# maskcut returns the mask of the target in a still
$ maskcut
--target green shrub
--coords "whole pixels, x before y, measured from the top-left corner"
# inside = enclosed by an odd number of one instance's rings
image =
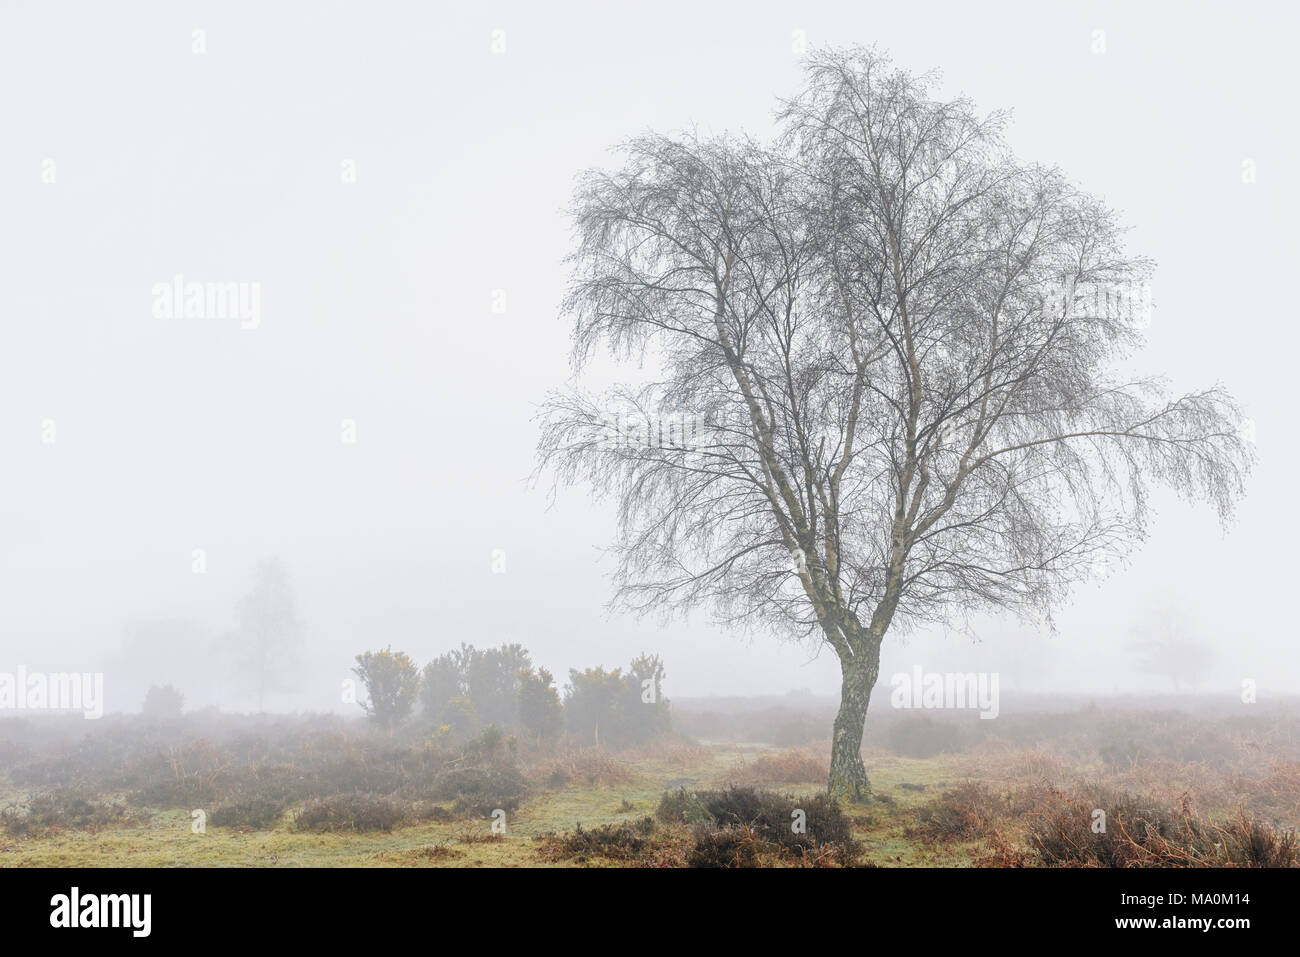
[[[362,708],[382,728],[391,729],[407,717],[413,708],[419,688],[420,674],[412,660],[404,653],[387,648],[378,652],[366,652],[356,656],[357,667],[352,670],[365,686],[369,699],[361,703]]]
[[[520,724],[523,730],[542,740],[553,740],[562,733],[564,722],[564,710],[557,691],[553,684],[553,675],[543,667],[535,672],[531,669],[526,669],[520,673],[519,697],[518,708]]]
[[[668,700],[662,696],[663,666],[658,656],[643,655],[635,659],[625,674],[620,667],[608,672],[602,667],[571,671],[564,702],[566,730],[571,737],[580,743],[613,748],[623,748],[643,743],[671,730],[671,715]]]

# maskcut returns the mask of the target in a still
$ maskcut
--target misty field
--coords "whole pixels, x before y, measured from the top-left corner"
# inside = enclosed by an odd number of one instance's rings
[[[333,716],[236,716],[202,712],[163,722],[140,717],[8,719],[0,723],[0,864],[7,866],[1162,866],[1295,866],[1300,815],[1300,706],[1234,706],[1228,701],[1161,707],[1071,705],[1007,711],[995,720],[888,710],[869,718],[863,752],[875,797],[863,805],[827,799],[829,702],[685,702],[674,709],[675,732],[628,751],[537,745],[492,730],[455,746],[411,728],[388,735]]]

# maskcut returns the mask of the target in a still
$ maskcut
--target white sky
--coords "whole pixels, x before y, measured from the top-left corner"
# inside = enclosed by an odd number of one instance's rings
[[[1296,446],[1294,265],[1297,260],[1296,12],[1282,4],[714,3],[599,4],[193,3],[76,4],[78,11],[10,0],[0,11],[0,317],[0,668],[95,670],[112,658],[129,623],[173,617],[224,630],[259,558],[279,554],[293,578],[314,664],[282,706],[334,707],[353,653],[391,643],[422,662],[456,644],[519,641],[561,677],[573,666],[622,664],[643,649],[666,657],[669,696],[838,689],[833,656],[714,630],[703,620],[666,629],[603,614],[609,591],[597,550],[613,541],[613,517],[575,492],[552,507],[523,483],[534,463],[534,404],[568,376],[568,323],[558,316],[569,234],[562,212],[579,169],[608,161],[607,147],[646,128],[769,131],[776,99],[801,83],[793,30],[815,44],[881,43],[907,69],[942,68],[945,91],[1016,112],[1010,138],[1023,158],[1052,162],[1126,215],[1135,249],[1158,260],[1151,344],[1138,363],[1185,390],[1223,380],[1256,420],[1260,462],[1236,526],[1225,539],[1211,513],[1162,499],[1149,541],[1124,574],[1079,590],[1051,638],[993,620],[981,626],[982,642],[923,635],[888,642],[883,670],[976,668],[1001,672],[1005,688],[1107,691],[1157,687],[1160,679],[1133,673],[1126,647],[1139,603],[1172,592],[1218,651],[1212,687],[1230,692],[1247,676],[1268,690],[1300,690],[1293,621]],[[188,279],[261,283],[261,324],[152,318],[151,287],[180,273]],[[178,679],[194,704],[247,705],[217,681],[210,651],[178,643]],[[138,708],[137,676],[108,672],[109,707]],[[208,574],[191,573],[191,549],[206,549]],[[357,420],[358,443],[339,442],[343,418]],[[491,574],[491,549],[506,550],[507,573]],[[358,182],[340,183],[342,161],[355,160]],[[191,53],[193,29],[206,30],[206,54]],[[41,443],[43,419],[56,421],[57,443]],[[1242,183],[1242,160],[1256,162],[1257,183]],[[505,53],[490,52],[493,29],[505,30]],[[506,313],[491,311],[494,289],[506,291]],[[55,161],[56,183],[41,183],[44,160]],[[1093,53],[1094,30],[1105,30],[1106,53]]]

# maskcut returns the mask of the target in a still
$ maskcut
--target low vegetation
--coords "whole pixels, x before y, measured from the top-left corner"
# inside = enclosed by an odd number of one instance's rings
[[[734,715],[678,710],[675,723],[688,729],[713,721],[718,736],[703,743],[669,732],[616,749],[559,736],[551,740],[490,725],[469,736],[450,736],[412,720],[385,730],[364,719],[220,715],[108,716],[95,723],[57,717],[0,721],[0,864],[337,864],[391,866],[815,867],[936,865],[1042,867],[1292,867],[1300,858],[1295,829],[1300,822],[1300,715],[1280,708],[1251,714],[1083,709],[1067,713],[1005,713],[995,722],[885,713],[871,730],[865,752],[877,799],[866,806],[834,803],[824,793],[830,742],[814,740],[781,746],[795,722],[779,708]]]

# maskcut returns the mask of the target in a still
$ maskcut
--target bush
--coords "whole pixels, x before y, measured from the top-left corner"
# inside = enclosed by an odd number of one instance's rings
[[[452,699],[468,695],[463,682],[467,658],[474,652],[470,646],[463,645],[460,650],[446,653],[426,665],[423,671],[420,688],[421,710],[427,719],[442,722],[444,710]]]
[[[149,818],[145,812],[116,801],[105,800],[92,792],[81,789],[63,789],[32,795],[22,807],[9,807],[0,813],[0,825],[13,837],[41,836],[66,829],[74,829],[95,831],[106,827],[139,825]]]
[[[550,856],[571,858],[581,861],[593,856],[622,860],[636,859],[644,853],[648,845],[647,836],[655,832],[654,818],[646,817],[635,822],[605,824],[590,830],[584,830],[579,824],[573,832],[557,837],[548,835],[544,849]]]
[[[295,818],[294,829],[301,831],[325,832],[344,831],[368,832],[373,831],[390,831],[405,819],[408,807],[392,797],[368,794],[342,794],[311,801],[299,811]]]
[[[363,709],[382,728],[389,729],[397,725],[411,713],[419,687],[420,675],[411,659],[402,652],[392,652],[390,647],[378,652],[366,652],[356,656],[357,667],[352,670],[365,686],[369,700],[361,703]]]
[[[1045,864],[1062,866],[1141,867],[1187,867],[1216,866],[1281,867],[1297,866],[1297,835],[1242,816],[1221,826],[1199,819],[1186,803],[1175,812],[1148,797],[1096,791],[1066,798],[1058,808],[1040,818],[1030,833],[1030,845]],[[1092,828],[1096,808],[1106,811],[1105,831],[1097,834]]]
[[[669,702],[662,696],[663,664],[657,656],[642,655],[633,661],[626,674],[620,667],[607,672],[603,667],[590,668],[583,671],[571,670],[564,701],[566,727],[570,736],[579,742],[615,748],[623,748],[643,743],[672,729]]]
[[[744,868],[757,866],[759,861],[759,845],[752,833],[742,828],[726,828],[722,829],[699,829],[694,845],[687,857],[688,866],[695,868]]]
[[[173,719],[181,716],[183,708],[184,695],[170,684],[161,686],[155,685],[150,687],[147,692],[142,707],[142,714],[148,717],[159,719]]]
[[[478,651],[472,650],[467,662],[465,681],[466,693],[480,719],[486,724],[513,729],[519,727],[519,697],[521,685],[521,673],[530,669],[531,664],[528,652],[520,644],[503,644],[500,648]]]
[[[906,837],[927,840],[968,840],[988,834],[1001,809],[994,795],[983,784],[968,782],[948,792],[917,810],[917,826],[906,830]]]
[[[592,786],[607,786],[627,783],[635,779],[636,773],[632,767],[599,749],[586,748],[567,752],[558,756],[539,770],[540,780],[544,780],[549,788],[564,787],[573,780]]]
[[[435,780],[432,797],[441,800],[454,800],[456,811],[488,818],[495,809],[511,812],[517,809],[527,792],[527,784],[516,767],[495,767],[491,768],[458,768],[445,771]]]
[[[458,695],[449,699],[437,714],[437,721],[442,732],[450,736],[452,740],[464,740],[476,733],[481,726],[481,722],[469,698],[463,695]]]
[[[661,797],[655,816],[660,822],[672,824],[687,824],[696,825],[714,822],[713,816],[696,794],[682,787],[674,791],[665,792]]]
[[[254,796],[225,803],[215,806],[208,819],[214,826],[250,828],[257,830],[266,830],[272,828],[287,807],[282,801],[262,796]]]
[[[743,854],[731,837],[704,838],[715,831],[737,830],[751,836],[769,851],[806,861],[817,851],[818,857],[832,856],[842,863],[850,863],[861,850],[852,837],[852,823],[838,803],[823,793],[804,797],[793,797],[748,787],[730,787],[722,790],[699,792],[696,796],[717,827],[702,824],[696,843],[705,842],[707,856],[715,857],[729,848],[736,853]],[[666,815],[673,815],[684,799],[676,795],[667,804],[661,799],[661,807]],[[796,823],[802,823],[802,830],[796,830]]]
[[[557,691],[554,686],[552,674],[543,667],[534,672],[531,668],[520,673],[519,700],[519,719],[522,729],[540,740],[551,740],[557,738],[563,730],[564,718],[563,707]]]
[[[500,648],[480,650],[463,643],[459,650],[448,652],[428,664],[424,669],[420,693],[423,712],[429,719],[446,726],[455,735],[473,734],[480,724],[495,725],[503,729],[514,730],[521,726],[526,683],[539,680],[533,674],[528,652],[519,644],[503,644]],[[530,712],[529,719],[546,724],[546,716]],[[529,688],[530,695],[538,689]]]

